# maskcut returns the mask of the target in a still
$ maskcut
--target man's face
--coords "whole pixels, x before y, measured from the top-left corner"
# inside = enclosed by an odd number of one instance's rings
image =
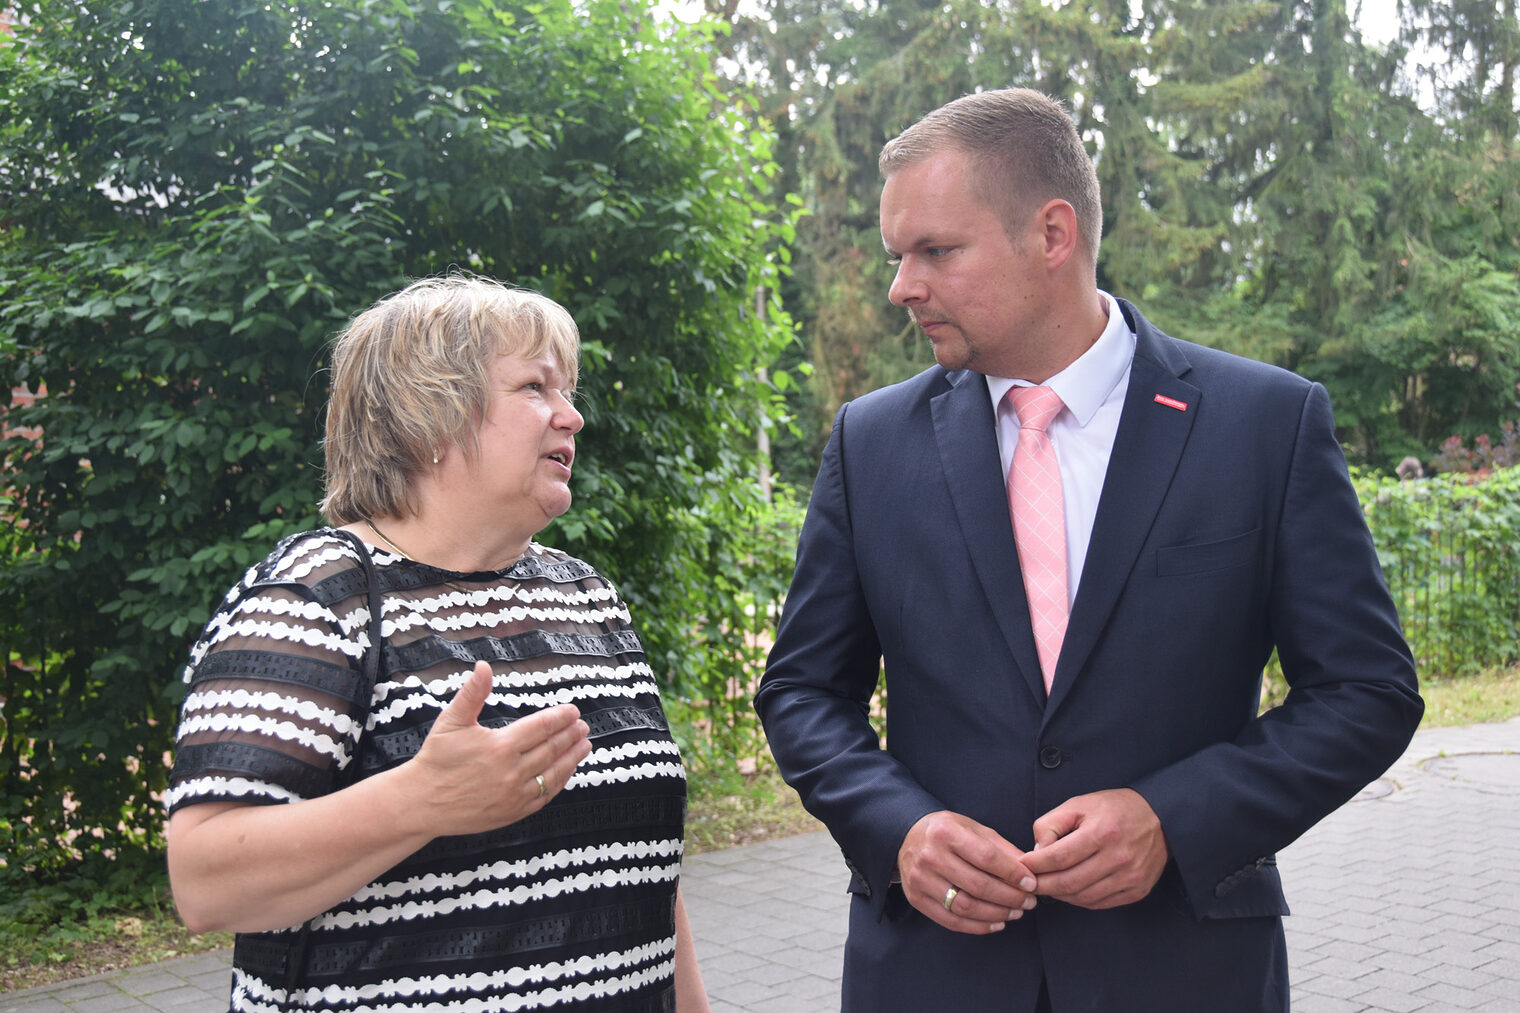
[[[972,369],[982,373],[1042,381],[1061,367],[1036,375],[1049,367],[1040,337],[1046,320],[1048,296],[1041,235],[1034,215],[1011,235],[996,211],[980,199],[973,184],[969,157],[960,151],[948,150],[897,170],[886,180],[881,197],[881,229],[884,246],[898,268],[888,299],[907,310],[931,341],[936,360],[947,369]]]

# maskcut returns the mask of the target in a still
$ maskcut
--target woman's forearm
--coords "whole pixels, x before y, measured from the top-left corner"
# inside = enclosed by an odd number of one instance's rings
[[[327,796],[284,805],[254,805],[231,802],[213,802],[189,806],[174,813],[169,825],[168,865],[176,905],[185,924],[194,931],[267,931],[294,926],[336,905],[425,844],[432,837],[398,799],[387,772]]]
[[[675,975],[677,1013],[709,1013],[710,1005],[700,971],[694,941],[685,909],[682,894],[678,886],[675,907],[676,936]]]

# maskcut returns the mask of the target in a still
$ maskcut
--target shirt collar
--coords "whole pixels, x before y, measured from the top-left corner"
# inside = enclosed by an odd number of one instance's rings
[[[1078,426],[1085,427],[1128,371],[1134,355],[1135,337],[1113,297],[1100,291],[1108,312],[1107,323],[1096,341],[1077,359],[1043,384],[1056,391]],[[986,381],[995,414],[1010,387],[1033,385],[1027,380],[986,375]]]

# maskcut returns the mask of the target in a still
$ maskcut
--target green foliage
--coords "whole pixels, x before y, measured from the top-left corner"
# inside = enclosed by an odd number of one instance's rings
[[[1423,682],[1433,679],[1449,683],[1516,664],[1520,659],[1520,467],[1486,473],[1454,472],[1409,481],[1353,470],[1353,480],[1369,525],[1381,565]],[[1281,704],[1288,691],[1275,651],[1265,670],[1262,691],[1263,710]],[[1476,721],[1493,719],[1468,707],[1460,711]]]
[[[1504,721],[1520,715],[1520,666],[1481,672],[1470,676],[1421,678],[1420,691],[1427,705],[1421,728],[1446,727]]]
[[[1383,570],[1398,605],[1407,638],[1423,673],[1460,676],[1515,662],[1520,656],[1520,468],[1507,468],[1485,476],[1455,473],[1409,481],[1366,475],[1355,477]]]
[[[1077,0],[1061,4],[904,0],[769,0],[754,17],[736,16],[734,3],[708,2],[735,22],[722,44],[779,127],[784,188],[803,195],[809,215],[799,226],[799,271],[784,293],[816,370],[808,397],[793,399],[815,459],[838,403],[919,369],[929,358],[916,332],[885,302],[890,274],[879,252],[876,157],[883,142],[930,109],[980,87],[1030,86],[1067,101],[1097,163],[1105,207],[1099,284],[1139,302],[1153,321],[1176,335],[1284,366],[1326,383],[1352,457],[1385,468],[1453,433],[1472,438],[1509,418],[1510,393],[1520,377],[1520,124],[1513,111],[1520,33],[1513,0],[1410,0],[1401,36],[1387,47],[1366,46],[1356,34],[1347,0],[1185,0]]]
[[[152,918],[162,917],[168,906],[169,892],[161,858],[146,851],[125,852],[107,868],[91,870],[98,873],[35,883],[0,900],[0,939],[5,939],[6,971],[25,964],[70,960],[77,945],[104,938],[117,929],[119,918],[128,912],[140,912]]]
[[[783,486],[772,503],[713,504],[690,515],[692,539],[711,538],[711,568],[681,574],[686,584],[674,593],[692,604],[685,644],[694,659],[714,659],[701,667],[693,663],[691,677],[667,698],[680,747],[688,762],[710,774],[732,765],[733,757],[756,758],[767,754],[762,731],[755,720],[751,700],[769,650],[781,603],[790,581],[803,510]]]
[[[998,55],[1014,38],[981,39],[984,24],[1001,16],[996,9],[967,1],[945,4],[923,0],[859,3],[849,0],[771,0],[763,14],[736,13],[737,5],[722,4],[733,31],[718,38],[721,48],[746,75],[739,92],[777,125],[780,171],[772,191],[779,202],[784,194],[800,193],[808,213],[797,225],[796,256],[808,266],[786,281],[781,294],[792,315],[801,322],[799,353],[813,368],[806,384],[799,384],[789,397],[801,437],[798,446],[785,439],[777,462],[786,478],[802,487],[810,484],[833,416],[842,401],[877,386],[905,378],[933,360],[915,332],[885,298],[892,273],[882,252],[877,221],[877,154],[885,138],[941,101],[981,84],[996,84],[1004,60]]]
[[[0,632],[5,650],[1,896],[85,877],[102,886],[112,859],[162,851],[159,805],[186,648],[231,580],[284,534],[318,521],[325,344],[349,316],[410,279],[461,266],[543,291],[572,310],[586,342],[575,509],[541,537],[602,567],[629,598],[655,666],[681,693],[705,694],[753,656],[736,638],[787,572],[775,547],[752,551],[748,541],[773,523],[756,483],[755,430],[780,412],[777,386],[760,378],[789,336],[789,321],[773,299],[762,319],[752,293],[774,290],[791,227],[760,191],[773,170],[769,136],[720,104],[705,31],[656,22],[642,6],[607,0],[512,3],[483,0],[184,3],[180,0],[29,0],[13,42],[0,47],[0,190],[7,195],[7,230],[0,234],[0,367],[5,384],[45,385],[48,395],[8,420],[42,429],[41,440],[13,434],[3,444],[16,537],[0,570]]]

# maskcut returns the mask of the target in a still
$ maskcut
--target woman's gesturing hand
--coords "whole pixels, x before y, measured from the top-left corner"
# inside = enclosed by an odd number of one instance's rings
[[[538,810],[564,788],[579,762],[591,751],[588,727],[572,704],[560,705],[524,717],[503,728],[486,728],[478,720],[492,686],[490,666],[479,662],[434,724],[419,752],[410,762],[418,805],[426,810],[438,836],[484,832],[511,824]]]

